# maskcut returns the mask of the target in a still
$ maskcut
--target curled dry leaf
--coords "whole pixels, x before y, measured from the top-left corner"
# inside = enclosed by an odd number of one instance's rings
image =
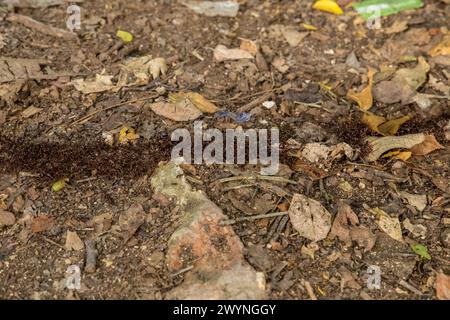
[[[252,59],[253,59],[253,55],[247,51],[242,49],[234,48],[235,49],[230,49],[226,47],[223,45],[218,45],[214,50],[213,56],[216,61],[220,62],[228,60]]]
[[[289,215],[292,225],[301,236],[313,241],[319,241],[325,239],[329,232],[331,227],[331,214],[317,201],[300,194],[294,194],[289,210]]]
[[[344,242],[346,246],[350,246],[353,240],[359,245],[357,246],[363,247],[367,251],[371,250],[375,244],[376,238],[374,234],[367,228],[362,226],[357,226],[359,222],[358,216],[354,212],[349,205],[342,201],[340,201],[338,207],[338,212],[334,220],[330,233],[330,238],[338,237],[340,241]]]
[[[143,56],[129,59],[122,65],[118,81],[118,87],[127,86],[135,86],[144,85],[148,84],[150,80],[158,78],[161,74],[165,75],[168,69],[168,67],[165,59],[160,57],[153,59],[151,55],[146,55],[148,56]],[[134,78],[134,81],[130,82],[129,78]]]
[[[444,147],[438,142],[434,136],[435,135],[425,135],[424,141],[422,143],[418,144],[411,148],[411,152],[415,155],[426,155],[436,150],[440,149],[444,149]]]
[[[340,201],[338,205],[338,211],[333,223],[330,233],[330,238],[338,237],[340,241],[344,242],[348,246],[350,246],[352,239],[351,239],[349,227],[359,224],[359,220],[358,217],[347,203]]]
[[[347,93],[348,98],[352,99],[353,100],[357,103],[360,109],[364,110],[368,110],[372,107],[373,101],[372,90],[373,82],[373,78],[377,70],[373,69],[374,68],[369,67],[368,72],[368,84],[362,91],[358,92],[351,90]]]
[[[72,83],[77,90],[83,92],[84,94],[97,93],[107,91],[113,89],[115,86],[112,81],[113,76],[107,75],[96,74],[95,79],[86,80],[82,79],[77,79],[72,81]]]
[[[388,120],[381,116],[376,115],[370,112],[365,112],[362,117],[361,121],[369,127],[373,131],[382,135],[386,136],[395,135],[398,131],[401,125],[410,120],[411,116],[407,115],[396,119]]]
[[[381,155],[390,150],[395,149],[410,149],[413,155],[425,155],[430,153],[438,149],[442,149],[444,147],[438,143],[433,135],[428,135],[420,133],[421,134],[412,134],[401,136],[393,136],[377,138],[373,137],[370,137],[366,140],[371,148],[371,152],[366,156],[366,160],[372,162],[377,160]]]

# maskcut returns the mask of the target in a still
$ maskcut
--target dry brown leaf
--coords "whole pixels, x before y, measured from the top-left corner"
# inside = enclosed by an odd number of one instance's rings
[[[289,69],[290,68],[286,61],[283,57],[277,56],[273,59],[272,64],[280,73],[286,73]]]
[[[376,161],[381,155],[390,150],[395,149],[410,149],[415,146],[425,141],[426,134],[411,134],[409,135],[400,136],[376,137],[370,137],[366,139],[370,148],[371,148],[371,152],[364,158],[370,162]]]
[[[95,217],[90,221],[89,225],[93,226],[94,230],[96,234],[100,234],[107,231],[111,228],[112,220],[112,214],[110,213],[105,213]]]
[[[119,226],[123,237],[125,242],[129,240],[143,223],[145,222],[145,213],[142,205],[138,204],[132,204],[127,210],[124,214],[120,215],[119,220]]]
[[[300,194],[294,194],[289,210],[289,215],[292,225],[301,236],[313,241],[319,241],[325,239],[331,228],[331,214],[317,201]]]
[[[252,59],[253,59],[253,55],[247,51],[242,49],[234,48],[235,49],[230,49],[226,47],[223,45],[218,45],[214,50],[213,56],[216,61],[220,62],[228,60]]]
[[[444,149],[444,148],[436,139],[433,134],[428,134],[430,135],[425,135],[424,141],[421,143],[416,145],[411,148],[410,149],[413,155],[426,155],[436,150],[440,149]]]
[[[41,71],[41,65],[47,64],[48,62],[44,60],[40,59],[26,59],[16,58],[0,57],[0,83],[13,81],[15,80],[19,80],[38,79],[45,78],[46,75]]]
[[[384,211],[378,208],[374,208],[373,211],[377,214],[378,218],[376,223],[380,228],[383,231],[388,235],[395,240],[402,242],[403,242],[403,239],[401,225],[399,219],[396,217],[392,217]]]
[[[443,273],[437,273],[436,278],[435,289],[436,287],[436,295],[438,299],[443,300],[450,300],[450,276]]]
[[[66,250],[70,250],[79,251],[84,249],[84,244],[76,232],[68,231],[67,230],[65,246]]]
[[[10,212],[0,209],[0,228],[4,226],[9,226],[14,224],[16,220],[14,214]]]
[[[450,86],[447,85],[440,81],[432,75],[430,75],[428,84],[432,87],[440,92],[445,95],[450,95]]]
[[[404,191],[403,191],[399,193],[399,194],[401,198],[406,200],[409,204],[415,207],[420,211],[423,211],[427,205],[427,196],[425,195],[421,195],[411,194]]]
[[[1,0],[0,3],[7,5],[10,5],[17,8],[46,8],[51,6],[62,5],[66,3],[66,0]]]
[[[194,120],[201,116],[202,112],[198,109],[191,103],[189,99],[184,99],[176,103],[162,102],[158,102],[150,104],[150,107],[152,111],[159,115],[167,118],[174,121],[189,121]]]
[[[404,103],[410,102],[416,93],[416,90],[426,82],[428,73],[430,69],[429,63],[422,57],[418,57],[418,64],[413,68],[407,68],[399,69],[394,75],[393,79],[389,81],[381,81],[375,85],[373,93],[376,100],[388,104],[395,103],[401,101]]]
[[[257,44],[253,41],[248,39],[240,38],[240,49],[244,50],[248,52],[253,56],[257,56],[256,55],[258,51],[258,47]]]
[[[347,246],[351,246],[352,239],[350,233],[349,227],[359,224],[359,220],[357,215],[353,211],[349,205],[342,201],[340,201],[338,205],[338,211],[333,223],[330,233],[330,238],[338,237],[340,241],[344,242]]]
[[[368,84],[362,91],[358,92],[351,90],[347,93],[348,98],[349,98],[355,101],[358,105],[360,109],[364,110],[368,110],[372,107],[373,101],[372,91],[373,81],[373,77],[374,75],[377,71],[369,66],[368,73]]]
[[[292,48],[300,44],[299,43],[308,35],[308,32],[301,32],[297,31],[295,27],[276,24],[269,26],[268,33],[269,37],[274,38],[277,40],[281,40],[282,37]]]
[[[431,57],[442,56],[446,55],[450,55],[450,34],[445,36],[444,37],[441,42],[431,49],[428,53]]]
[[[2,84],[0,84],[0,100],[3,100],[7,102],[14,101],[15,98],[22,88],[25,82],[24,80],[19,80],[21,81],[16,81],[8,83]]]
[[[168,69],[168,67],[165,59],[160,57],[154,58],[150,55],[149,55],[129,59],[121,66],[121,70],[118,78],[117,87],[120,88],[124,86],[136,86],[147,85],[150,81],[150,80],[158,78],[161,74],[165,75]]]
[[[107,91],[116,87],[111,80],[114,76],[97,74],[96,75],[95,79],[86,80],[82,79],[77,79],[72,81],[72,83],[77,90],[82,92],[85,94],[97,93]]]
[[[190,100],[194,106],[202,112],[205,113],[214,113],[218,111],[218,110],[217,106],[205,98],[200,94],[195,92],[188,92],[186,93],[182,92],[178,92],[180,93],[169,94],[169,101],[173,103],[177,103],[186,98]]]
[[[393,24],[389,27],[384,30],[385,33],[388,34],[392,34],[401,32],[406,30],[407,28],[408,30],[408,21],[404,20],[395,20]]]
[[[21,116],[24,118],[28,118],[42,111],[42,108],[38,108],[33,106],[31,106],[22,111]]]
[[[358,246],[363,247],[365,252],[369,251],[372,249],[376,242],[376,237],[367,227],[361,226],[352,226],[349,228],[351,240],[357,242]]]
[[[357,290],[361,289],[361,285],[357,282],[355,277],[345,266],[341,266],[338,271],[341,276],[341,284],[340,282],[341,292],[342,292],[345,287],[346,287]]]
[[[42,216],[35,217],[31,222],[31,230],[33,233],[37,233],[42,232],[49,230],[53,227],[54,223],[54,219],[51,217],[44,215],[40,215]]]
[[[423,57],[419,57],[417,66],[413,68],[409,69],[410,68],[404,68],[400,69],[395,73],[393,81],[408,84],[412,89],[416,90],[421,86],[427,81],[427,74],[431,68],[427,62]]]

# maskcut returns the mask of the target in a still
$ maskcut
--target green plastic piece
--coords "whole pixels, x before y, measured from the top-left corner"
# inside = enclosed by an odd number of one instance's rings
[[[420,0],[365,0],[358,3],[351,3],[357,12],[361,14],[363,18],[367,20],[376,18],[378,16],[386,16],[400,12],[404,10],[410,9],[414,9],[419,8],[423,6],[423,2]]]

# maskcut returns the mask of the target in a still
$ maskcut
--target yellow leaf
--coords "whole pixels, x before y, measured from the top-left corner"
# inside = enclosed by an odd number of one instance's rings
[[[379,133],[380,133],[378,130],[378,126],[386,122],[386,120],[384,117],[376,115],[370,112],[365,112],[362,117],[361,121],[366,125],[373,131]]]
[[[133,39],[133,35],[130,33],[126,31],[120,30],[118,30],[116,34],[116,36],[120,38],[124,43],[128,43],[132,41]]]
[[[204,113],[214,113],[218,111],[218,110],[217,106],[205,98],[200,94],[195,92],[178,92],[180,93],[175,93],[169,94],[169,101],[173,103],[177,103],[186,98],[199,110]]]
[[[319,86],[325,90],[327,91],[331,91],[332,90],[332,86],[329,85],[325,83],[321,82],[319,82]]]
[[[382,156],[382,158],[386,158],[396,156],[401,153],[399,152],[401,151],[396,150],[395,151],[391,151],[386,153]]]
[[[351,90],[347,93],[348,98],[352,99],[353,100],[358,103],[359,108],[363,110],[368,110],[372,107],[373,101],[372,91],[373,81],[373,77],[374,75],[377,71],[369,66],[368,75],[368,83],[367,87],[362,90],[362,91],[358,93]]]
[[[65,178],[60,180],[59,180],[54,183],[53,182],[52,189],[55,192],[57,192],[61,190],[65,187],[66,183],[66,181],[69,179]]]
[[[311,30],[313,31],[318,29],[314,26],[309,24],[304,23],[302,24],[305,29],[307,30]]]
[[[378,126],[378,132],[381,134],[386,136],[391,135],[395,135],[398,131],[401,125],[407,121],[411,119],[411,117],[409,116],[404,116],[399,118],[387,121],[383,123]]]
[[[343,14],[343,11],[335,1],[329,0],[319,0],[314,3],[313,8],[319,10],[339,15]]]
[[[201,95],[197,93],[193,92],[189,92],[187,95],[190,101],[201,111],[205,113],[213,113],[218,111],[218,108],[212,103]]]
[[[120,130],[118,141],[119,139],[119,143],[125,143],[129,141],[138,139],[139,137],[139,135],[134,132],[136,131],[132,128],[129,128],[125,126]]]
[[[403,161],[407,161],[412,155],[412,152],[410,151],[404,151],[394,156],[394,157],[398,159]]]

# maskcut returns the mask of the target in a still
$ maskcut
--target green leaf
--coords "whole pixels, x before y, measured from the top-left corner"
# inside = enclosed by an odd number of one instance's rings
[[[413,244],[415,245],[411,245],[411,249],[417,254],[423,258],[429,260],[431,260],[431,257],[428,251],[427,247],[424,246],[420,244]]]
[[[364,1],[357,3],[352,4],[356,11],[362,15],[364,19],[372,19],[378,16],[386,16],[400,12],[404,10],[411,9],[419,8],[423,6],[422,0],[364,0]]]

